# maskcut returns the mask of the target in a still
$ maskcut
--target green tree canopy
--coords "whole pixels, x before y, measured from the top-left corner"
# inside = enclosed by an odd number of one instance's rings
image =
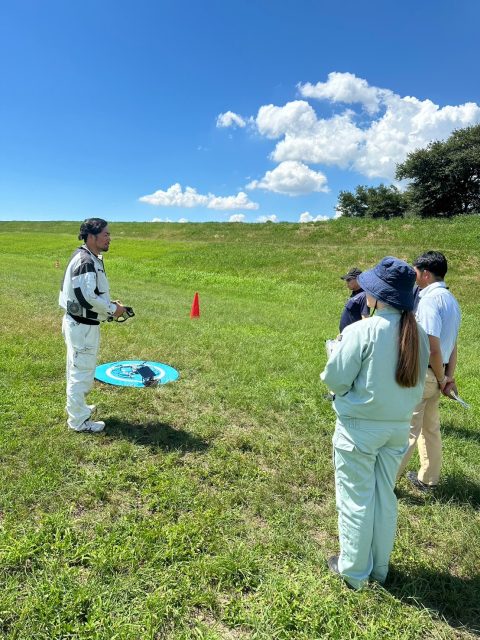
[[[394,186],[386,186],[382,184],[377,187],[361,186],[357,186],[354,193],[347,191],[340,191],[337,208],[343,216],[350,217],[358,217],[381,218],[389,219],[395,217],[400,217],[404,216],[407,206],[406,200],[403,194]]]
[[[407,179],[411,181],[406,192],[412,212],[423,217],[449,217],[460,214],[480,213],[480,125],[457,130],[444,142],[433,142],[424,149],[418,150],[409,154],[404,162],[398,165],[396,175],[397,179]]]

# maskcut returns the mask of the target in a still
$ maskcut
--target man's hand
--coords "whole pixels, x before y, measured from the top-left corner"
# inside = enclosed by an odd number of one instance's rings
[[[120,303],[116,301],[115,302],[116,306],[116,310],[114,314],[113,315],[114,318],[118,318],[122,316],[126,311],[126,308]]]
[[[451,397],[452,392],[456,395],[458,395],[458,390],[456,386],[454,378],[451,378],[447,377],[447,382],[441,390],[442,394],[448,397]]]

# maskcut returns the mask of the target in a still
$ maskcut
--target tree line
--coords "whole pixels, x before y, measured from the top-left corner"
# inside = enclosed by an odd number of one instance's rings
[[[396,179],[409,181],[405,190],[401,191],[395,185],[357,186],[354,192],[340,191],[337,209],[343,216],[352,217],[385,218],[414,216],[423,217],[442,217],[446,218],[462,214],[480,214],[480,124],[455,131],[446,141],[431,142],[426,148],[411,152],[403,163],[397,164]]]

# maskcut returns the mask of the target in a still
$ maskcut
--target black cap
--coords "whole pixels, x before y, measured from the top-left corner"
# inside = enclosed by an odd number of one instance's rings
[[[343,280],[347,281],[352,279],[356,279],[362,272],[358,267],[353,267],[355,268],[350,269],[346,274],[340,277]]]

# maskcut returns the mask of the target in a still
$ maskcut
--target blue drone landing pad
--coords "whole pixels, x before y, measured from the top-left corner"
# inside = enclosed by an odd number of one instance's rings
[[[157,362],[134,360],[107,363],[97,366],[95,372],[95,378],[100,381],[109,384],[121,386],[140,387],[145,387],[144,380],[141,374],[136,371],[138,367],[145,366],[150,368],[154,374],[155,385],[162,385],[175,380],[179,377],[178,371],[170,366],[162,363]]]

